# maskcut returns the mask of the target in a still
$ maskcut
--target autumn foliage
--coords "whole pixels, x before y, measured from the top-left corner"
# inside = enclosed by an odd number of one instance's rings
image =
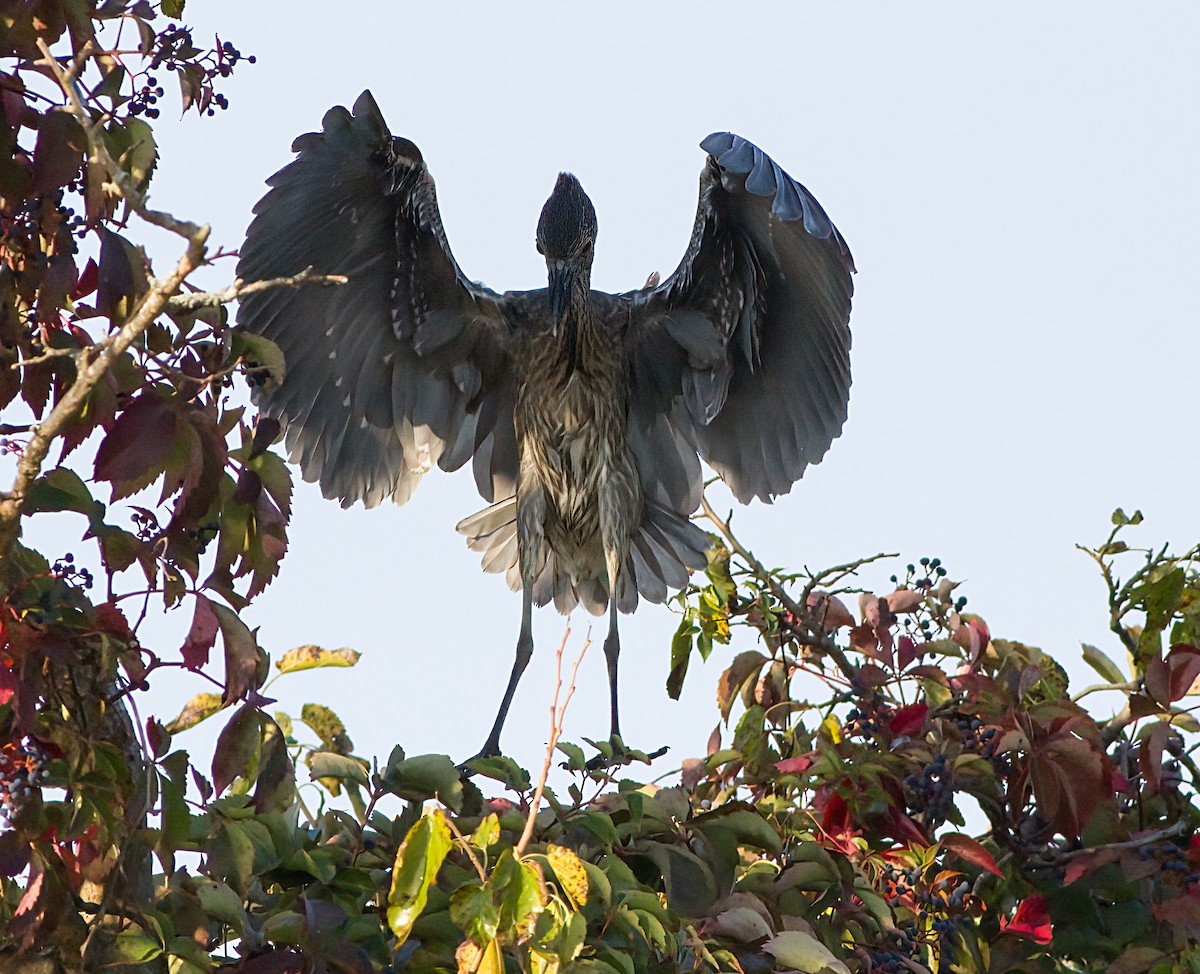
[[[148,208],[145,194],[158,163],[153,131],[168,80],[179,87],[187,125],[227,106],[221,81],[249,59],[225,40],[201,44],[183,23],[183,1],[0,0],[0,447],[15,470],[0,516],[0,971],[139,970],[177,974],[420,971],[634,972],[735,971],[1039,971],[1180,972],[1200,969],[1200,824],[1193,688],[1200,677],[1200,549],[1130,548],[1142,516],[1116,511],[1108,537],[1088,550],[1108,589],[1109,648],[1083,647],[1097,685],[1077,689],[1047,652],[992,633],[937,558],[922,558],[883,581],[895,556],[874,556],[814,574],[768,571],[706,502],[714,542],[707,568],[680,597],[666,693],[678,696],[698,656],[721,671],[713,733],[673,773],[612,742],[560,743],[544,768],[524,769],[506,757],[475,760],[464,770],[444,755],[357,756],[344,720],[317,701],[293,715],[271,709],[266,683],[358,662],[358,653],[304,645],[271,661],[240,613],[277,575],[287,550],[291,476],[276,444],[281,430],[248,407],[247,386],[283,378],[287,365],[271,343],[230,328],[225,307],[248,287],[338,286],[306,277],[197,293],[187,277],[214,258],[206,228]],[[192,672],[198,691],[180,714],[149,713],[143,695],[164,667]],[[148,222],[177,234],[181,253],[154,269],[138,242]],[[72,518],[81,539],[72,553],[38,551],[39,524]],[[178,607],[179,641],[167,646],[142,643],[146,615]],[[207,720],[222,725],[211,755],[188,747],[190,729]]]

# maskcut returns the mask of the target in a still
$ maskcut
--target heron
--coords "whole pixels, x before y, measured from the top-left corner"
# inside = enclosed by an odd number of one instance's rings
[[[501,731],[519,681],[533,654],[532,608],[553,602],[564,615],[578,605],[609,617],[605,648],[613,739],[619,743],[618,612],[632,613],[640,598],[661,604],[705,563],[711,539],[691,518],[701,502],[703,460],[743,503],[781,496],[824,454],[847,420],[853,258],[844,240],[814,196],[753,143],[725,131],[705,137],[698,207],[689,245],[673,275],[616,295],[590,287],[598,224],[593,204],[574,175],[560,173],[537,223],[536,244],[548,267],[546,288],[499,293],[469,279],[453,257],[440,216],[433,179],[416,144],[391,134],[369,90],[348,110],[338,105],[325,114],[321,131],[298,137],[293,161],[270,178],[241,249],[238,276],[246,281],[291,276],[308,269],[348,279],[341,287],[262,290],[240,301],[238,327],[276,342],[287,364],[284,380],[257,389],[258,406],[284,426],[286,448],[306,479],[343,505],[407,502],[421,477],[434,466],[452,472],[470,461],[477,489],[489,506],[457,525],[489,573],[504,573],[523,601],[512,673],[481,755],[499,755]]]

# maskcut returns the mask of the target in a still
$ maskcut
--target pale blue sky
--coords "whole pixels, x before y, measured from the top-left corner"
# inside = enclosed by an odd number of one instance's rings
[[[215,243],[237,247],[264,178],[288,161],[291,139],[318,126],[324,109],[371,87],[393,131],[419,144],[436,180],[450,243],[466,273],[499,290],[542,286],[545,268],[532,243],[537,216],[560,168],[576,172],[595,203],[600,225],[594,286],[621,291],[676,266],[691,230],[704,135],[727,128],[755,141],[817,195],[857,259],[850,421],[824,461],[777,504],[737,510],[739,535],[768,563],[821,566],[886,549],[904,553],[896,564],[872,570],[863,582],[886,591],[890,572],[923,554],[940,556],[995,634],[1022,640],[1075,660],[1081,639],[1115,650],[1096,572],[1073,545],[1101,541],[1117,504],[1147,513],[1137,538],[1185,547],[1200,536],[1194,431],[1198,339],[1195,289],[1200,203],[1196,99],[1200,91],[1200,8],[1187,4],[743,3],[570,4],[254,4],[189,0],[198,35],[214,29],[259,60],[226,85],[232,108],[215,119],[158,122],[163,161],[152,202],[181,216],[213,223]],[[497,577],[483,575],[453,525],[482,506],[469,475],[430,475],[407,507],[343,511],[306,485],[299,493],[283,575],[248,614],[274,656],[303,641],[364,652],[358,670],[295,677],[281,704],[320,698],[343,713],[361,753],[445,751],[462,758],[483,741],[510,665],[520,602]],[[674,614],[648,605],[623,625],[623,723],[632,746],[672,745],[671,761],[700,752],[716,717],[711,697],[726,654],[694,668],[681,704],[663,693]],[[509,751],[530,764],[540,756],[561,619],[549,608],[536,617],[537,649],[505,734]],[[568,720],[568,737],[608,733],[600,627]],[[191,606],[154,627],[164,652],[176,649]],[[160,696],[164,718],[196,687],[189,683]],[[233,272],[228,261],[203,278],[217,287]]]

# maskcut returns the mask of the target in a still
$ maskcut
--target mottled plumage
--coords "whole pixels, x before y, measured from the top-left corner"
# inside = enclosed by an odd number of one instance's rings
[[[261,292],[242,301],[239,326],[276,341],[288,362],[286,380],[258,395],[262,408],[285,423],[287,447],[307,478],[344,504],[407,501],[421,476],[435,465],[450,471],[471,461],[478,490],[492,505],[458,525],[489,572],[503,572],[523,594],[523,621],[512,678],[484,752],[498,751],[502,721],[532,649],[530,618],[533,603],[610,612],[608,658],[615,735],[618,731],[616,699],[617,610],[632,612],[640,596],[660,603],[704,563],[708,536],[688,519],[700,503],[702,457],[743,501],[786,493],[809,463],[818,462],[845,422],[849,383],[851,258],[846,245],[815,199],[755,146],[726,132],[709,136],[693,238],[678,269],[660,284],[655,275],[642,290],[613,295],[589,287],[597,223],[592,204],[575,178],[562,173],[538,221],[537,246],[547,260],[548,288],[500,294],[467,280],[452,256],[442,227],[432,180],[415,144],[391,137],[369,92],[348,112],[339,106],[326,114],[322,131],[296,140],[297,158],[271,179],[242,251],[238,275],[248,280],[295,274],[306,267],[350,278],[344,287]]]

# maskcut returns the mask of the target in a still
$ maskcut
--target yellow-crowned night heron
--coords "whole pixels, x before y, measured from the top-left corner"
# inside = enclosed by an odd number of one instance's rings
[[[287,360],[286,380],[260,391],[259,403],[287,426],[286,444],[306,477],[344,505],[407,501],[421,476],[434,465],[453,471],[471,459],[478,491],[493,505],[459,524],[489,572],[503,572],[523,594],[522,622],[512,674],[483,753],[498,753],[502,723],[532,651],[531,610],[552,600],[562,613],[581,603],[594,614],[609,609],[610,627],[605,643],[614,736],[618,734],[618,611],[631,612],[640,597],[660,603],[704,563],[709,536],[688,519],[700,504],[702,457],[744,502],[786,494],[808,464],[818,462],[844,423],[848,396],[852,258],[844,241],[813,196],[754,145],[727,132],[708,136],[693,237],[681,264],[667,280],[615,296],[590,289],[597,224],[592,204],[573,175],[561,174],[537,224],[537,245],[548,265],[548,288],[499,294],[467,279],[451,254],[441,223],[432,179],[415,144],[391,136],[369,91],[349,111],[337,106],[324,117],[323,131],[296,140],[297,158],[271,179],[241,252],[238,276],[250,280],[293,275],[306,268],[350,278],[342,287],[269,290],[242,301],[239,326],[277,342]]]

